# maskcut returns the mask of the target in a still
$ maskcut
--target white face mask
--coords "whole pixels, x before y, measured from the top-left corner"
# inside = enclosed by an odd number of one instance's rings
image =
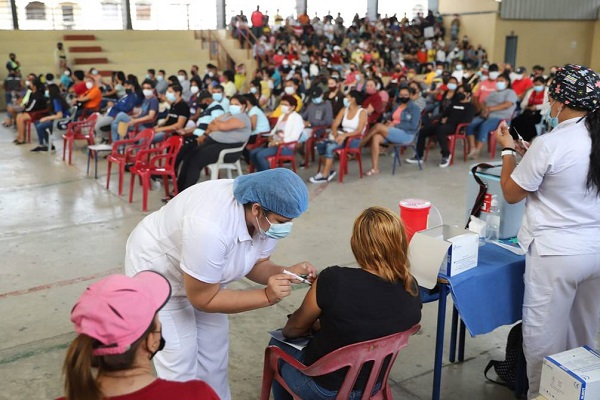
[[[151,89],[144,89],[143,92],[144,96],[147,97],[152,97],[153,95],[153,90]]]
[[[288,86],[286,86],[284,90],[286,94],[291,95],[292,95],[296,92],[295,91],[294,87]]]
[[[178,75],[177,78],[179,82],[183,82],[185,80],[185,76],[183,75]]]
[[[258,91],[256,87],[252,87],[251,86],[250,91],[252,94],[256,94]]]
[[[66,76],[70,76],[70,71],[66,70],[68,71],[64,71],[64,75]]]
[[[197,86],[192,86],[191,85],[190,90],[192,94],[197,94],[199,91],[199,87]]]
[[[88,90],[92,88],[93,87],[93,83],[91,82],[86,82],[86,87]]]
[[[290,111],[290,107],[286,105],[281,105],[281,110],[282,114],[288,114]]]
[[[498,78],[499,74],[499,72],[495,71],[491,72],[489,72],[489,79],[494,80]]]

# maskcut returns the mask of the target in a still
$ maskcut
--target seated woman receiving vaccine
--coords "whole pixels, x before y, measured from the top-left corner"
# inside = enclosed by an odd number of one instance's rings
[[[363,211],[355,222],[350,244],[360,268],[353,268],[334,266],[323,270],[308,292],[300,308],[291,315],[282,331],[285,338],[298,338],[316,331],[304,350],[298,350],[274,339],[268,344],[277,346],[306,365],[310,365],[335,350],[348,345],[382,337],[407,330],[420,321],[422,305],[416,281],[410,273],[407,252],[408,243],[403,225],[399,217],[390,210],[382,207],[372,207]],[[334,399],[344,380],[345,372],[341,370],[333,373],[313,378],[305,375],[287,363],[281,363],[280,370],[282,377],[297,396],[303,399]],[[360,398],[370,372],[368,367],[361,371],[354,387],[351,398]],[[275,380],[272,389],[275,400],[292,399],[290,395]],[[381,381],[375,385],[375,392],[381,387]]]

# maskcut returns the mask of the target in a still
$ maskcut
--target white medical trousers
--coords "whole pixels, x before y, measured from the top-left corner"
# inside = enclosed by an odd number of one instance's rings
[[[153,360],[158,376],[168,380],[183,381],[198,379],[205,381],[213,388],[222,400],[230,400],[231,396],[228,381],[228,345],[229,339],[227,315],[218,313],[205,313],[194,308],[185,297],[173,297],[158,314],[162,325],[162,334],[166,342],[165,348],[156,355]]]
[[[527,364],[527,373],[529,381],[528,399],[536,398],[539,390],[543,357],[585,345],[595,348],[595,336],[600,323],[600,254],[564,256],[540,256],[533,241],[526,256],[525,289],[523,307],[523,346]]]

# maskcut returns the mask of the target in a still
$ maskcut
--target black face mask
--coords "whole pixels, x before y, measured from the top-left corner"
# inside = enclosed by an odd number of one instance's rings
[[[151,361],[157,353],[163,350],[166,344],[166,342],[161,333],[161,336],[159,346],[157,350],[151,354],[150,359]]]
[[[409,97],[398,97],[398,101],[403,104],[409,103],[410,99]]]

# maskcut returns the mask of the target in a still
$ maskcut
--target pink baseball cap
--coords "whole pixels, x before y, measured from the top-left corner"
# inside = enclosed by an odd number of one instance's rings
[[[121,354],[125,353],[135,341],[141,338],[151,325],[155,315],[166,303],[170,296],[171,288],[169,283],[165,277],[155,271],[143,271],[132,277],[119,274],[111,275],[89,286],[84,293],[80,296],[71,313],[71,320],[75,326],[75,331],[79,334],[85,334],[99,341],[103,344],[92,351],[94,356]]]

